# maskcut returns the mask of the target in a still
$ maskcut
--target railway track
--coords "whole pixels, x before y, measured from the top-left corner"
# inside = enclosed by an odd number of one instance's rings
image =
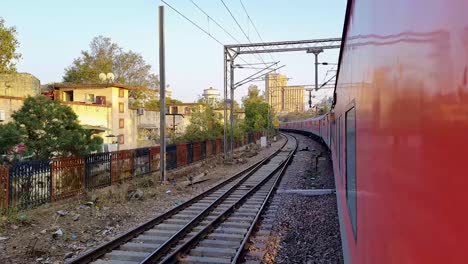
[[[289,135],[285,135],[288,139],[281,149],[277,151],[270,156],[207,191],[155,218],[109,242],[104,244],[73,259],[67,263],[125,264],[148,263],[236,263],[240,261],[248,240],[278,184],[281,176],[297,147],[296,139]]]

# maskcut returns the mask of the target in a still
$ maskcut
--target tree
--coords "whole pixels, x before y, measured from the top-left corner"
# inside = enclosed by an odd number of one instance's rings
[[[253,85],[249,87],[248,96],[243,99],[243,104],[245,111],[245,115],[244,128],[246,132],[260,131],[267,128],[271,127],[272,117],[269,110],[269,105],[264,101],[264,97],[260,95],[260,91],[257,86]]]
[[[21,59],[21,54],[17,53],[16,50],[19,46],[19,42],[16,37],[17,32],[15,27],[9,27],[9,28],[5,26],[5,20],[0,17],[0,73],[16,73],[16,65],[15,61]]]
[[[213,110],[210,106],[208,106],[202,110],[194,112],[190,117],[190,124],[186,127],[186,132],[183,138],[187,141],[201,141],[205,140],[214,139],[221,137],[223,133],[223,127],[220,120],[216,116]]]
[[[64,157],[73,155],[78,156],[85,155],[97,150],[102,143],[102,138],[93,136],[91,131],[83,129],[78,122],[77,116],[70,107],[63,105],[58,101],[51,100],[45,96],[27,97],[21,109],[16,112],[12,115],[15,125],[22,137],[22,142],[26,147],[26,151],[31,154],[33,159],[39,159],[43,160],[55,157]]]
[[[135,98],[133,107],[138,107],[138,105],[144,105],[145,101],[153,99],[147,97],[148,93],[142,93],[142,89],[152,88],[153,90],[159,87],[159,80],[157,75],[151,73],[151,67],[143,58],[141,54],[130,51],[125,51],[117,44],[112,42],[110,38],[99,36],[93,39],[90,44],[90,50],[81,52],[81,56],[73,61],[72,65],[65,69],[65,74],[63,78],[63,82],[78,83],[91,83],[100,82],[98,74],[112,72],[115,76],[115,82],[131,86],[141,87],[141,90],[130,90],[130,97]]]
[[[17,145],[21,142],[21,135],[20,133],[14,124],[15,123],[9,123],[5,124],[0,124],[0,154],[6,153],[8,151],[12,148]]]

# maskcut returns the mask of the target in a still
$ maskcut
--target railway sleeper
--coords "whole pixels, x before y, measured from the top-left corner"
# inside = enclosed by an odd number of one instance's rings
[[[119,250],[125,251],[144,252],[151,252],[153,251],[161,245],[163,243],[143,243],[129,242],[119,247]]]
[[[236,241],[230,241],[206,239],[207,240],[203,240],[197,245],[205,247],[222,248],[239,248],[240,244],[240,242]]]
[[[248,228],[234,228],[224,227],[222,224],[221,226],[215,229],[214,232],[215,233],[235,234],[245,234],[247,232]]]
[[[110,260],[105,260],[99,259],[91,263],[96,264],[137,264],[140,262],[130,261],[126,261]]]
[[[104,256],[107,259],[113,260],[128,261],[135,261],[139,262],[146,258],[148,255],[148,253],[144,252],[125,251],[121,250],[113,250],[112,252],[108,253]]]
[[[221,233],[212,233],[207,236],[208,239],[215,240],[233,241],[236,242],[242,241],[243,238],[245,234],[239,234]]]
[[[205,257],[192,256],[188,256],[180,260],[180,262],[188,264],[229,264],[231,263],[230,259],[223,258]]]
[[[194,256],[207,257],[227,258],[229,256],[234,256],[237,250],[236,248],[217,248],[207,247],[197,246],[197,247],[190,250],[190,255]]]

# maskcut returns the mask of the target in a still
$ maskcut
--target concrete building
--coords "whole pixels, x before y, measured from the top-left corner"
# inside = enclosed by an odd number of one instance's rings
[[[35,96],[40,94],[41,87],[40,82],[37,78],[30,74],[26,73],[18,73],[14,74],[0,74],[0,123],[6,123],[12,121],[11,116],[13,112],[18,110],[22,107],[24,99],[29,96]]]
[[[304,86],[287,86],[287,76],[275,73],[273,74],[268,74],[265,79],[265,97],[268,103],[272,108],[274,114],[290,112],[304,112]]]
[[[83,128],[92,130],[104,140],[103,151],[115,151],[118,146],[120,150],[159,145],[160,111],[129,108],[129,90],[134,88],[114,83],[108,84],[104,83],[82,84],[57,83],[41,87],[39,80],[30,74],[6,74],[0,76],[0,123],[12,122],[11,114],[22,107],[24,100],[27,96],[36,96],[42,94],[69,106],[77,115],[79,121]],[[169,138],[174,135],[183,134],[190,121],[189,117],[193,112],[203,108],[204,104],[194,103],[169,104],[166,119],[166,132]]]
[[[285,86],[287,87],[282,87],[280,91],[281,95],[281,112],[303,112],[304,110],[304,86]]]
[[[104,83],[86,84],[78,84],[56,83],[51,86],[53,89],[53,99],[58,100],[72,108],[77,115],[80,123],[84,128],[95,130],[104,140],[104,144],[118,143],[120,149],[129,149],[137,147],[137,132],[134,128],[134,121],[132,113],[128,106],[128,91],[130,88],[120,84],[108,84]]]
[[[134,127],[132,128],[136,131],[136,137],[137,147],[146,147],[150,146],[159,145],[160,112],[153,110],[131,109],[131,119],[135,121],[133,121]],[[190,121],[189,117],[178,115],[166,115],[166,136],[170,139],[175,135],[179,135],[183,134]]]
[[[168,113],[171,114],[176,114],[189,115],[194,112],[202,110],[205,106],[205,104],[203,103],[174,103],[172,104],[168,104]]]

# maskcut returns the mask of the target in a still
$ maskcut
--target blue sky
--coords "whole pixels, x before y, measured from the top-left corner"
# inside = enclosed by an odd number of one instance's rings
[[[158,58],[158,28],[157,7],[163,3],[156,0],[40,0],[1,0],[0,5],[0,17],[5,18],[7,26],[16,26],[21,45],[19,51],[23,54],[23,58],[18,64],[19,71],[31,73],[40,79],[41,83],[60,82],[66,67],[70,65],[83,49],[87,49],[92,38],[99,35],[107,36],[125,49],[141,53],[147,62],[152,65],[154,73],[159,73]],[[190,102],[196,100],[205,88],[212,86],[222,90],[223,80],[223,47],[214,41],[166,6],[166,77],[175,98]],[[289,1],[269,0],[242,0],[264,41],[277,41],[335,37],[341,36],[346,4],[346,0],[293,0]],[[288,84],[312,84],[314,80],[313,55],[299,52],[291,53],[273,54],[275,59],[286,65],[280,72],[292,78]],[[192,4],[190,0],[168,0],[166,1],[207,30],[224,44],[232,44],[236,42],[221,30]],[[226,10],[220,0],[193,0],[203,9],[241,42],[248,42]],[[239,0],[224,0],[253,42],[260,42],[252,26],[245,15]],[[338,50],[331,50],[320,55],[320,61],[337,62]],[[253,72],[240,68],[236,73],[236,81]],[[319,83],[325,76],[325,72],[336,66],[321,66],[319,74]],[[236,99],[240,99],[247,91],[247,85],[237,90]],[[260,62],[254,57],[244,57],[250,62]],[[331,91],[318,92],[318,98]],[[270,56],[264,55],[264,61],[271,61]],[[263,83],[256,83],[262,88]]]

